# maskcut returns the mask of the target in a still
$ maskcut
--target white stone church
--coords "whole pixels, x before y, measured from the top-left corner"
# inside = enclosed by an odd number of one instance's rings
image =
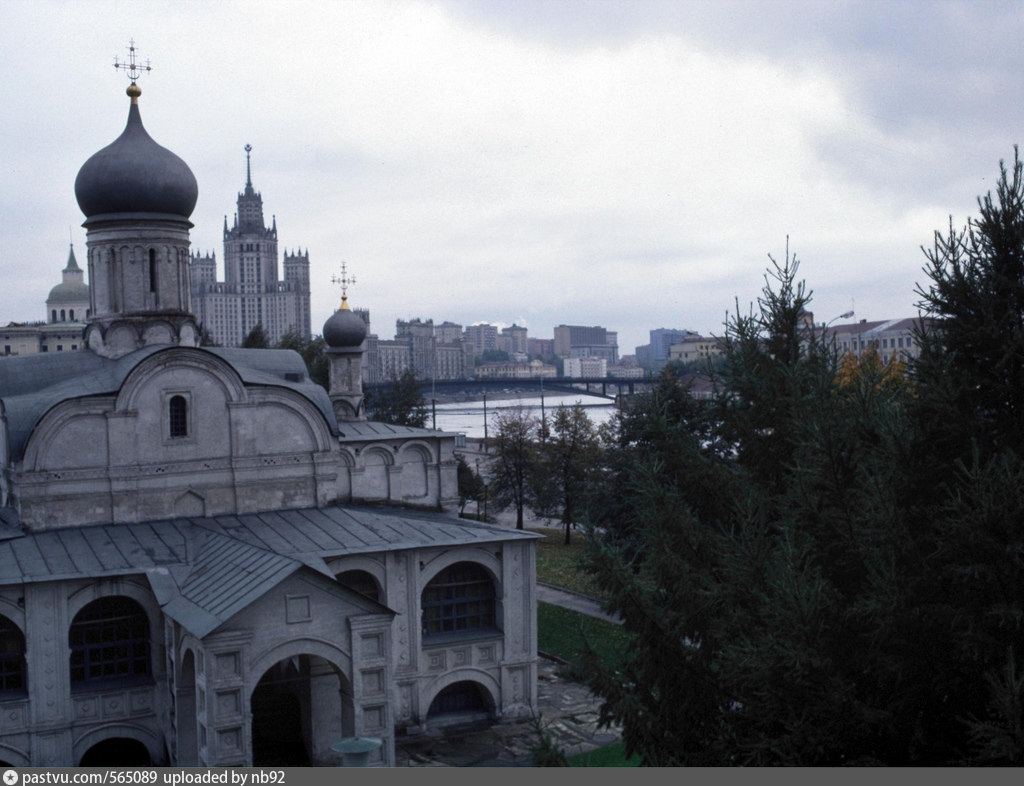
[[[196,179],[182,159],[153,141],[141,124],[138,86],[132,81],[127,125],[118,139],[85,161],[74,185],[86,226],[90,302],[81,351],[0,357],[0,762],[15,765],[334,765],[342,761],[331,745],[352,736],[382,739],[370,763],[393,764],[396,737],[428,732],[453,721],[527,717],[536,710],[535,535],[465,522],[454,516],[456,479],[453,435],[366,421],[359,373],[366,326],[345,304],[323,326],[331,363],[330,394],[311,382],[301,358],[291,351],[203,348],[190,306],[189,221],[198,193]]]

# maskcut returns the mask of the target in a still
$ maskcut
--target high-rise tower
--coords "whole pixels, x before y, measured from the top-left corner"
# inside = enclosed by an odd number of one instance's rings
[[[284,279],[279,279],[276,216],[266,227],[261,193],[252,188],[251,145],[246,144],[246,178],[244,190],[239,192],[233,225],[229,228],[226,216],[223,229],[225,277],[221,283],[215,280],[215,258],[211,255],[192,254],[192,296],[195,311],[204,329],[216,343],[228,346],[239,346],[256,324],[261,324],[271,344],[277,343],[287,332],[294,332],[308,338],[310,333],[309,252],[284,253]]]

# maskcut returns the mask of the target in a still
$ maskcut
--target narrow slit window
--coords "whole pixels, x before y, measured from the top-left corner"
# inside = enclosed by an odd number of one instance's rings
[[[155,249],[149,249],[149,286],[150,292],[155,293],[157,290],[157,273],[156,254]]]
[[[170,398],[169,405],[169,429],[170,437],[186,437],[188,434],[187,409],[187,403],[185,398],[180,395],[175,395]]]

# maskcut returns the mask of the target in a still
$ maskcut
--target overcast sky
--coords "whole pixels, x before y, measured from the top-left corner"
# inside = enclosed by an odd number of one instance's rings
[[[769,254],[782,260],[788,243],[814,296],[813,311],[820,322],[851,309],[867,320],[913,316],[927,247],[936,229],[967,222],[1024,135],[1024,4],[1017,2],[733,2],[653,1],[222,2],[4,0],[0,27],[2,279],[0,321],[42,319],[47,292],[60,278],[70,241],[84,263],[85,233],[72,187],[80,165],[119,135],[127,117],[126,77],[111,67],[132,39],[153,70],[140,79],[142,119],[151,137],[186,160],[200,183],[192,247],[223,259],[222,229],[245,182],[245,144],[252,144],[252,183],[262,193],[267,221],[276,215],[280,250],[309,249],[314,333],[338,304],[341,292],[330,281],[344,259],[356,279],[349,302],[370,309],[374,333],[391,339],[398,317],[527,325],[530,335],[550,338],[555,324],[601,325],[617,331],[622,354],[647,341],[652,327],[686,328],[719,335],[728,310],[747,309],[760,291]]]

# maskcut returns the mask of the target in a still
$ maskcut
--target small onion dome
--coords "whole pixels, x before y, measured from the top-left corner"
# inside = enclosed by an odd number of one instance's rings
[[[367,334],[367,328],[363,319],[352,311],[347,302],[347,297],[343,296],[341,306],[325,323],[323,329],[323,337],[326,345],[330,348],[338,349],[359,347],[365,339]]]
[[[81,168],[75,182],[75,194],[81,210],[89,218],[109,214],[156,214],[187,218],[191,215],[198,197],[197,180],[187,164],[177,155],[156,143],[143,128],[137,99],[142,91],[133,83],[127,90],[131,102],[127,123],[122,134],[112,143],[89,158]]]

